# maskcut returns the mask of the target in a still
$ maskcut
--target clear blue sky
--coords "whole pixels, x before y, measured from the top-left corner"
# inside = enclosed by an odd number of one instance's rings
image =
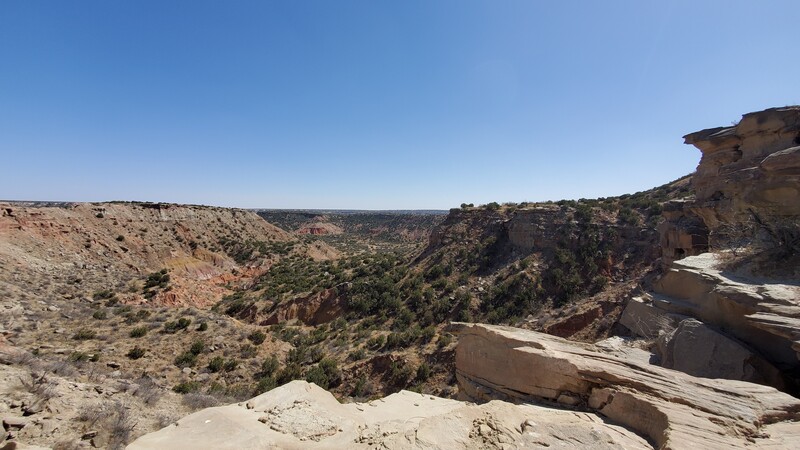
[[[462,202],[526,201],[618,195],[657,186],[693,171],[700,152],[682,144],[682,134],[729,123],[745,112],[800,102],[799,1],[782,1],[465,1],[65,1],[5,0],[0,8],[0,199],[93,201],[147,200],[249,207],[402,209],[455,207]]]

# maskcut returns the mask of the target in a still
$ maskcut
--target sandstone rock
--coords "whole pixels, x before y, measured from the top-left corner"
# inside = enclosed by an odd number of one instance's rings
[[[22,406],[23,415],[27,416],[37,414],[43,411],[45,406],[46,401],[43,399],[30,399],[32,400],[25,401]]]
[[[296,319],[308,325],[318,325],[332,321],[341,316],[345,313],[346,301],[344,294],[349,287],[347,283],[340,285],[303,298],[298,298],[279,304],[274,310],[270,311],[269,316],[260,325],[270,325]]]
[[[81,437],[82,440],[88,440],[94,438],[98,435],[98,431],[96,430],[92,430],[83,434]]]
[[[685,142],[699,148],[703,154],[693,184],[696,189],[699,206],[705,210],[703,216],[707,224],[714,224],[718,220],[731,217],[738,211],[744,211],[743,207],[751,207],[784,215],[800,215],[800,200],[796,177],[800,154],[795,150],[800,134],[800,107],[773,108],[758,112],[745,114],[737,126],[705,130],[685,136]],[[790,201],[782,205],[771,199],[769,193],[777,190],[784,192],[783,200]],[[702,206],[706,202],[718,203],[713,212]]]
[[[689,257],[673,263],[664,276],[654,284],[654,289],[661,294],[660,301],[654,303],[657,308],[664,311],[694,317],[705,323],[718,327],[757,350],[775,365],[787,369],[800,368],[800,355],[792,346],[800,340],[800,286],[777,283],[766,283],[741,277],[733,278],[719,269],[719,256],[711,253]]]
[[[661,366],[699,377],[739,380],[771,385],[783,389],[783,382],[779,371],[769,363],[735,340],[694,319],[686,319],[672,332],[661,336],[658,341],[658,348]]]
[[[19,442],[13,441],[6,441],[2,447],[0,447],[0,450],[50,450],[46,448],[34,445],[30,445]]]
[[[686,135],[685,142],[696,146],[703,153],[692,182],[697,198],[678,207],[665,207],[666,222],[660,226],[663,253],[668,259],[697,254],[691,249],[724,225],[729,226],[749,219],[756,215],[761,218],[788,217],[800,217],[800,113],[800,106],[792,106],[745,114],[738,125],[704,130]],[[704,237],[704,228],[708,230]]]
[[[692,204],[685,199],[668,201],[662,207],[662,215],[665,220],[657,226],[659,232],[662,251],[662,256],[667,262],[689,256],[703,253],[709,250],[709,230],[701,218],[693,214],[687,206]]]
[[[29,419],[22,417],[3,417],[2,422],[3,426],[6,431],[10,431],[19,430],[25,427],[29,423]]]
[[[129,445],[130,450],[152,449],[213,448],[226,449],[257,448],[307,449],[322,448],[351,448],[488,449],[563,446],[605,449],[610,448],[651,448],[643,438],[621,427],[605,423],[594,414],[560,410],[530,405],[516,405],[499,401],[476,405],[404,391],[369,404],[341,404],[329,393],[314,385],[301,381],[294,381],[250,400],[254,409],[236,405],[211,408],[197,412],[162,430],[141,437]]]
[[[599,351],[594,345],[577,343],[535,332],[507,327],[471,324],[462,326],[456,353],[456,371],[461,393],[472,400],[489,400],[498,398],[524,402],[547,400],[554,401],[563,395],[580,396],[582,406],[595,410],[617,424],[622,425],[647,437],[659,448],[730,448],[757,447],[792,448],[800,434],[800,400],[766,386],[731,380],[713,380],[693,377],[683,373],[617,357]]]
[[[649,338],[655,338],[664,333],[673,330],[680,321],[687,318],[687,316],[678,314],[672,314],[654,307],[652,301],[653,295],[647,295],[645,296],[635,297],[629,300],[619,320],[620,323],[638,336]]]

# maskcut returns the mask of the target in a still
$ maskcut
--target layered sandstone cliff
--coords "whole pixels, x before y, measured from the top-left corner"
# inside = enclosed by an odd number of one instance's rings
[[[737,350],[724,354],[709,348],[705,363],[698,360],[699,350],[680,345],[660,345],[662,363],[704,376],[747,380],[771,385],[792,392],[797,392],[800,372],[800,291],[798,287],[797,244],[800,216],[800,107],[794,106],[748,113],[737,125],[704,130],[685,136],[685,141],[701,150],[703,156],[691,181],[697,196],[672,202],[664,210],[665,222],[660,226],[663,257],[668,264],[663,275],[653,283],[652,292],[630,301],[619,322],[637,335],[650,338],[661,337],[661,342],[696,342],[700,334],[722,346]],[[698,324],[689,326],[688,320],[698,320]]]
[[[723,233],[734,224],[757,220],[766,221],[800,216],[800,106],[789,106],[745,114],[739,123],[733,126],[708,129],[685,135],[685,142],[698,148],[702,154],[697,170],[691,180],[697,197],[670,205],[665,215],[667,222],[660,227],[665,258],[673,259],[705,252],[716,233]]]

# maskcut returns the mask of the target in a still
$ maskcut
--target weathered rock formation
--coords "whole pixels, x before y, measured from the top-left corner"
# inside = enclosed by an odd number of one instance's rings
[[[747,246],[763,251],[780,240],[774,224],[790,224],[788,229],[797,229],[800,213],[800,106],[770,109],[745,115],[737,125],[704,130],[685,136],[686,143],[695,145],[703,154],[691,181],[696,193],[695,197],[670,202],[662,209],[666,221],[660,225],[662,253],[668,265],[664,274],[652,284],[653,292],[630,301],[619,322],[637,335],[652,338],[667,333],[661,338],[676,344],[663,346],[661,351],[668,351],[683,340],[680,335],[688,331],[685,319],[693,318],[703,322],[692,327],[705,337],[685,335],[686,343],[694,340],[693,356],[688,350],[681,356],[661,358],[663,364],[697,375],[755,381],[796,393],[800,362],[800,290],[792,274],[798,270],[770,255],[773,279],[766,280],[743,269],[733,273],[725,270],[725,256],[706,252],[717,249],[724,243],[732,252]],[[711,341],[724,346],[728,351],[709,348]],[[696,360],[705,349],[709,362]],[[774,273],[789,277],[777,281]],[[778,376],[775,366],[783,373]]]
[[[277,305],[269,312],[267,318],[260,322],[261,325],[270,325],[290,321],[295,319],[305,324],[314,326],[329,322],[343,316],[346,311],[347,302],[345,294],[350,284],[345,283],[305,297],[296,298]]]
[[[659,365],[698,377],[717,378],[746,381],[783,387],[782,377],[780,371],[744,344],[695,319],[684,319],[672,332],[662,334],[658,339],[656,350],[660,360]]]
[[[654,338],[663,333],[669,333],[687,318],[695,318],[716,328],[719,333],[733,337],[755,351],[752,357],[745,358],[758,373],[752,373],[745,365],[738,371],[722,370],[722,365],[716,366],[720,371],[706,372],[703,376],[729,378],[738,373],[734,378],[767,384],[783,389],[794,390],[793,381],[800,369],[800,287],[793,284],[769,283],[741,276],[735,277],[719,269],[719,254],[706,253],[676,261],[654,285],[655,292],[630,300],[619,322],[639,336]],[[784,375],[778,376],[772,366],[776,366]],[[760,356],[768,360],[772,364],[762,364]],[[727,354],[731,362],[737,358],[734,354]]]
[[[343,230],[338,226],[330,223],[322,222],[313,222],[304,224],[299,228],[295,232],[302,235],[319,235],[338,234],[342,234]]]
[[[744,115],[738,125],[704,130],[684,136],[686,143],[695,145],[703,154],[693,181],[697,196],[694,212],[701,216],[710,229],[716,228],[719,224],[735,222],[741,214],[746,214],[751,210],[766,215],[800,215],[800,106],[780,108],[773,108]]]
[[[507,327],[472,324],[463,324],[456,353],[456,371],[461,393],[469,399],[480,401],[501,398],[516,402],[549,401],[567,406],[595,411],[617,424],[622,425],[645,436],[658,448],[732,448],[755,447],[791,448],[800,436],[800,400],[769,387],[737,381],[704,379],[651,365],[645,361],[623,358],[594,345],[576,343],[544,334]]]
[[[696,193],[696,199],[668,206],[665,215],[668,220],[660,227],[664,256],[669,260],[707,251],[709,239],[724,226],[728,227],[758,217],[763,220],[785,217],[800,216],[800,105],[781,108],[773,108],[744,115],[739,123],[733,126],[708,129],[685,135],[685,142],[699,148],[703,155],[691,181]]]
[[[340,404],[331,394],[312,384],[302,381],[295,381],[243,403],[207,409],[188,416],[161,430],[141,437],[128,446],[128,450],[203,448],[228,449],[257,448],[306,449],[326,448],[449,449],[493,449],[562,446],[605,449],[618,448],[638,449],[650,447],[644,439],[622,427],[606,423],[594,414],[562,410],[532,405],[514,405],[500,400],[476,405],[404,391],[367,403]]]

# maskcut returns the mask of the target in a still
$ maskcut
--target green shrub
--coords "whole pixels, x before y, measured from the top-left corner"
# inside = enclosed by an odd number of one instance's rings
[[[259,330],[254,332],[253,332],[248,335],[248,339],[256,345],[260,345],[264,342],[266,338],[266,334]]]
[[[364,359],[366,356],[366,352],[364,348],[360,347],[350,352],[348,358],[353,361],[358,361]]]
[[[278,369],[280,364],[277,358],[273,354],[272,356],[264,360],[261,366],[261,370],[260,374],[264,377],[268,377],[273,375]]]
[[[191,367],[195,365],[197,357],[197,355],[187,351],[177,356],[174,361],[175,365],[182,368],[187,367]]]
[[[313,383],[320,387],[324,389],[328,389],[328,380],[327,376],[322,368],[318,366],[314,366],[309,369],[306,373],[305,378],[309,383]]]
[[[368,340],[366,345],[370,349],[376,350],[383,347],[385,344],[385,337],[382,335],[378,335]]]
[[[416,381],[423,382],[430,378],[432,371],[429,365],[424,361],[417,369],[416,374]]]
[[[76,351],[69,355],[69,361],[74,362],[80,362],[88,360],[90,357],[89,355],[83,352]]]
[[[413,369],[409,365],[402,362],[393,362],[390,368],[389,373],[389,379],[390,383],[396,386],[401,387],[405,387],[408,383],[409,379],[413,373]]]
[[[140,327],[133,328],[130,332],[130,334],[129,334],[131,338],[137,338],[145,336],[149,330],[150,329],[146,326],[138,326]]]
[[[134,346],[126,355],[127,357],[134,360],[142,358],[145,354],[146,350],[138,346]]]
[[[282,385],[291,381],[298,379],[302,379],[302,368],[298,364],[292,363],[293,364],[288,364],[282,369],[278,372],[277,379],[277,384]]]
[[[255,357],[258,353],[258,349],[252,345],[248,344],[243,344],[240,349],[240,353],[241,357],[246,359]]]
[[[224,365],[224,358],[220,356],[216,356],[210,360],[208,365],[207,367],[212,373],[216,373],[222,370]]]
[[[255,395],[258,395],[262,393],[267,392],[273,389],[277,386],[277,381],[274,376],[269,376],[260,378],[256,386],[255,391]]]
[[[208,325],[206,321],[200,323],[197,329],[197,331],[202,332],[207,330],[208,329]]]
[[[361,375],[356,382],[351,392],[352,397],[361,397],[365,395],[367,390],[367,383],[368,385],[367,379],[365,375]]]
[[[107,319],[107,312],[104,310],[95,310],[92,316],[95,319],[99,320],[103,320]]]
[[[445,333],[440,335],[438,339],[437,344],[439,348],[443,348],[448,346],[452,343],[453,337],[449,334]]]
[[[96,332],[93,330],[83,328],[79,330],[78,330],[73,337],[74,340],[85,340],[92,339],[96,337]]]
[[[200,388],[200,384],[195,381],[187,381],[179,384],[173,387],[173,391],[180,394],[185,394],[198,391]]]
[[[164,332],[172,334],[180,330],[187,328],[191,323],[191,319],[185,318],[180,318],[179,320],[173,321],[165,322],[164,327]]]
[[[226,372],[231,372],[235,370],[238,366],[238,362],[233,359],[229,359],[224,365],[223,370]]]
[[[202,353],[204,351],[205,347],[205,343],[201,340],[195,340],[192,344],[189,351],[191,353],[194,355],[198,355]]]

